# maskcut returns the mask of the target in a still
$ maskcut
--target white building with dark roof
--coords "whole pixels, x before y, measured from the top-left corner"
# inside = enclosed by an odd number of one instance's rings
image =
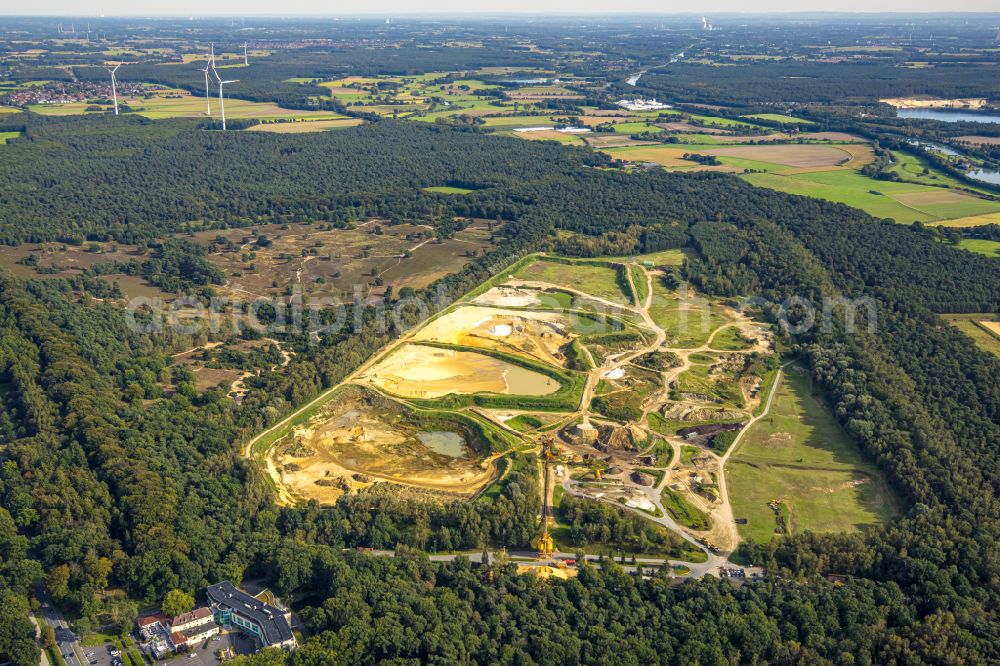
[[[215,623],[236,628],[255,638],[262,648],[269,647],[277,647],[290,650],[296,647],[297,643],[291,629],[291,612],[266,603],[236,588],[229,580],[207,587],[207,594],[213,614]]]

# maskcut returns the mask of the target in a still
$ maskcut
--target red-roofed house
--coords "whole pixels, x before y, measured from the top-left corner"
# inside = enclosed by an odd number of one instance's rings
[[[158,635],[161,631],[160,626],[169,619],[166,616],[158,613],[139,618],[137,622],[140,633],[143,638],[148,639]]]

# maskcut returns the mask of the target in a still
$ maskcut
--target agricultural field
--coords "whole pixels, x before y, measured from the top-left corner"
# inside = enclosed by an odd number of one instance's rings
[[[769,540],[777,534],[809,530],[817,532],[850,532],[885,523],[898,513],[898,502],[873,465],[865,460],[848,436],[840,429],[827,409],[812,393],[809,379],[804,370],[793,368],[786,371],[778,387],[770,412],[749,428],[726,468],[733,514],[736,519],[747,518],[747,524],[738,526],[741,536],[760,542]],[[786,524],[783,531],[779,525],[779,515]]]
[[[144,97],[123,97],[119,99],[119,107],[127,106],[132,113],[153,119],[185,117],[198,118],[206,117],[206,98],[178,89],[167,89],[157,86],[151,87]],[[295,120],[299,119],[326,120],[343,119],[346,117],[328,111],[298,110],[285,109],[273,103],[252,102],[238,98],[239,91],[237,86],[228,90],[225,105],[227,119]],[[109,105],[93,104],[89,102],[72,102],[30,105],[30,110],[41,115],[58,116],[79,115],[89,113],[105,113],[113,108]],[[214,95],[210,101],[212,117],[218,117],[218,99]]]
[[[831,143],[772,143],[739,145],[727,144],[722,146],[719,137],[709,137],[710,143],[694,143],[664,144],[637,147],[629,146],[605,151],[614,158],[634,162],[653,162],[666,167],[737,171],[748,169],[785,174],[795,174],[819,171],[860,168],[872,160],[871,147],[854,143],[835,144]],[[712,155],[718,158],[722,165],[705,167],[693,161],[683,159],[684,154]],[[684,136],[685,141],[696,138]]]
[[[341,118],[314,120],[298,120],[290,122],[269,122],[261,123],[249,128],[250,131],[258,131],[283,134],[294,133],[304,133],[325,131],[353,127],[363,123],[360,118]]]
[[[676,135],[686,143],[633,145],[601,148],[614,158],[635,163],[656,163],[669,170],[709,170],[733,172],[756,186],[829,200],[860,208],[876,217],[889,218],[908,224],[914,221],[952,226],[969,226],[987,223],[1000,214],[1000,201],[980,197],[985,191],[961,183],[915,156],[896,150],[897,165],[893,168],[902,181],[875,180],[861,174],[859,169],[875,159],[871,147],[846,134],[838,133],[798,134],[806,142],[734,145],[728,142],[739,137],[716,135]],[[685,154],[711,155],[718,159],[721,165],[706,166],[684,158]]]
[[[1000,322],[995,315],[987,314],[944,314],[940,316],[971,338],[980,349],[1000,357]]]
[[[947,227],[954,227],[958,228],[980,226],[990,224],[1000,224],[1000,211],[997,212],[971,216],[943,221],[935,224],[936,226]]]
[[[755,185],[795,194],[800,194],[842,203],[862,209],[876,217],[889,218],[908,224],[914,221],[933,223],[1000,212],[1000,202],[981,199],[963,192],[913,183],[874,180],[852,170],[787,175],[768,173],[754,173],[742,176],[746,180]]]
[[[816,124],[812,121],[784,114],[768,113],[746,115],[745,118],[764,120],[785,124],[806,125],[811,125]]]

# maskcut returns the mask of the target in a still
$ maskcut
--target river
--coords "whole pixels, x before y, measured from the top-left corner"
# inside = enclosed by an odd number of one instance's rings
[[[647,68],[633,75],[626,79],[626,83],[631,86],[636,86],[639,80],[649,69]],[[668,62],[668,64],[673,64],[684,57],[684,51],[681,51],[671,58]]]
[[[926,150],[936,151],[948,156],[958,157],[962,157],[963,153],[943,144],[913,139],[904,139],[907,143],[917,146]],[[992,169],[976,168],[966,172],[966,176],[972,179],[991,184],[1000,185],[1000,170]]]

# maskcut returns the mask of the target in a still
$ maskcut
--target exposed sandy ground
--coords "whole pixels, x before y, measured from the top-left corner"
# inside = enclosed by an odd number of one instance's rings
[[[358,379],[395,395],[412,398],[434,398],[449,394],[472,394],[486,392],[523,395],[547,395],[559,390],[559,383],[547,376],[482,354],[413,344],[407,344],[361,375]]]
[[[538,292],[533,290],[525,290],[504,286],[501,286],[492,288],[474,299],[473,302],[477,304],[488,305],[503,307],[517,307],[536,306],[541,304],[538,296]]]
[[[384,420],[361,402],[347,398],[342,402],[328,405],[321,413],[283,439],[275,448],[274,468],[283,486],[295,497],[318,500],[322,503],[331,503],[344,492],[363,489],[379,481],[462,495],[472,495],[490,481],[494,473],[492,459],[477,456],[467,445],[461,444],[447,454],[433,449],[423,442],[422,437],[446,436],[463,443],[465,437],[457,433],[428,433],[411,426]]]
[[[570,326],[565,317],[557,313],[523,312],[476,306],[465,306],[457,309],[431,322],[414,336],[414,342],[427,341],[485,348],[526,355],[546,363],[562,367],[566,360],[560,349],[572,340],[568,333]]]
[[[886,98],[879,101],[898,108],[930,108],[953,109],[979,109],[986,105],[987,100],[983,98],[930,99],[922,98]]]

